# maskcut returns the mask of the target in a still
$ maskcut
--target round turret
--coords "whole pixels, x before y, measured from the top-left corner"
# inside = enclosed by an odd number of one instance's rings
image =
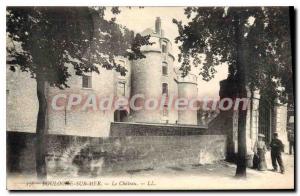
[[[158,17],[155,22],[155,31],[149,28],[145,30],[141,33],[143,36],[150,35],[150,42],[153,42],[154,44],[142,47],[141,50],[146,57],[146,58],[135,60],[132,63],[132,72],[131,77],[132,81],[131,88],[131,97],[138,95],[143,95],[145,100],[150,98],[160,101],[163,96],[177,95],[177,85],[174,80],[174,76],[173,65],[175,59],[172,53],[172,45],[169,39],[165,37],[162,33],[161,26],[161,21]],[[177,112],[169,110],[158,108],[154,110],[147,110],[144,108],[138,111],[132,111],[131,119],[135,122],[167,123],[175,123],[177,119]]]
[[[198,93],[197,86],[197,76],[193,74],[189,73],[187,76],[183,77],[179,74],[177,79],[178,81],[178,98],[184,98],[189,100],[189,101],[195,98],[197,98]],[[185,109],[187,110],[179,110],[178,113],[178,123],[180,124],[184,124],[197,125],[197,110]]]

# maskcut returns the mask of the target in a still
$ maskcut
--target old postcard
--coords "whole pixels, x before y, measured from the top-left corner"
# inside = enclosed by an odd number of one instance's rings
[[[88,7],[6,7],[6,86],[7,190],[228,190],[295,189],[294,120],[294,78],[295,62],[293,57],[294,47],[294,7],[103,7],[92,6]]]

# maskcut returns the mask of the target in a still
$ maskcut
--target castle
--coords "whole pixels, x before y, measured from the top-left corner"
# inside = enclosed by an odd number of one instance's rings
[[[196,98],[198,94],[197,87],[197,75],[190,74],[183,78],[174,65],[175,58],[172,49],[172,43],[165,35],[161,27],[161,18],[156,18],[155,29],[148,28],[141,32],[142,36],[150,35],[151,45],[144,46],[140,49],[146,58],[131,60],[119,57],[117,62],[128,69],[125,77],[117,72],[100,68],[100,74],[94,73],[77,76],[71,65],[69,71],[72,76],[68,81],[70,88],[62,90],[50,87],[47,88],[48,106],[48,133],[52,135],[83,137],[109,138],[114,140],[119,137],[135,141],[131,143],[125,142],[121,146],[130,147],[135,143],[138,149],[142,148],[143,153],[149,153],[141,141],[146,141],[153,146],[159,145],[155,151],[160,156],[155,163],[165,164],[165,157],[172,156],[166,164],[171,164],[173,159],[179,157],[186,163],[208,162],[224,159],[225,153],[231,160],[237,152],[237,120],[238,114],[232,110],[213,115],[207,126],[201,126],[197,117],[197,110],[177,110],[173,108],[168,108],[168,99],[174,98]],[[38,108],[38,102],[36,94],[36,81],[30,78],[29,74],[20,70],[12,73],[7,67],[7,132],[20,132],[35,133]],[[141,94],[146,98],[159,99],[166,97],[163,108],[158,110],[132,110],[127,108],[125,104],[111,110],[92,111],[80,109],[81,104],[71,105],[72,109],[52,110],[51,105],[52,98],[62,93],[68,96],[73,95],[74,102],[84,98],[74,96],[79,94],[84,97],[93,94],[100,98],[111,97],[125,97],[129,98]],[[252,111],[247,111],[247,151],[250,156],[253,151],[253,147],[257,139],[257,133],[264,133],[268,142],[270,141],[272,132],[277,131],[287,146],[286,117],[286,106],[267,109],[276,111],[276,117],[274,112],[263,115],[265,108],[259,109],[259,92],[252,101]],[[232,85],[229,80],[220,81],[220,98],[233,97]],[[180,156],[173,156],[174,152],[170,148],[170,143],[182,151]],[[188,149],[180,149],[180,143],[184,144]],[[149,155],[148,159],[143,164],[147,163],[154,158]],[[30,143],[32,139],[26,139],[26,143]],[[119,144],[110,141],[112,146]],[[117,129],[116,135],[111,133]],[[95,146],[103,146],[96,142]],[[12,139],[8,141],[16,141]]]
[[[111,122],[122,122],[141,123],[197,125],[197,111],[183,110],[178,111],[173,108],[168,109],[167,101],[162,110],[154,110],[150,111],[145,109],[139,110],[129,110],[122,106],[114,110],[96,111],[83,111],[75,107],[70,110],[64,110],[56,111],[51,108],[51,99],[59,93],[70,94],[74,93],[82,95],[95,94],[99,97],[109,97],[107,96],[119,97],[123,96],[129,98],[140,93],[147,98],[160,98],[165,95],[167,99],[171,96],[178,98],[186,98],[197,97],[197,76],[190,74],[183,79],[179,72],[175,69],[174,64],[175,58],[172,52],[172,44],[168,38],[164,35],[164,31],[161,27],[161,19],[157,17],[155,23],[155,29],[148,28],[141,32],[142,36],[150,35],[150,41],[155,44],[144,46],[140,49],[146,57],[138,60],[130,60],[123,58],[118,58],[118,63],[127,69],[126,75],[122,76],[117,72],[100,68],[100,74],[94,73],[85,74],[84,76],[77,76],[70,66],[69,70],[72,76],[68,81],[70,88],[62,90],[48,87],[47,92],[47,97],[49,98],[48,111],[48,131],[52,134],[57,134],[100,137],[104,137],[109,136]],[[7,131],[35,132],[38,107],[36,93],[36,85],[35,80],[30,78],[27,74],[18,70],[14,73],[8,70],[7,73]]]

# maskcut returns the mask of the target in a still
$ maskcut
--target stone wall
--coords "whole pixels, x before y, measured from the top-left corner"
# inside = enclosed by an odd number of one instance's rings
[[[275,106],[276,114],[276,132],[278,133],[279,137],[285,146],[284,150],[286,151],[284,152],[289,152],[288,134],[287,129],[287,106],[285,105]]]
[[[209,132],[213,132],[214,131],[218,133],[223,132],[227,137],[227,142],[226,153],[227,151],[226,159],[229,161],[234,161],[235,159],[235,155],[237,151],[237,133],[236,135],[237,130],[234,130],[234,123],[235,125],[233,115],[233,111],[221,111],[208,125],[208,130]]]
[[[223,160],[225,157],[226,136],[222,135],[188,135],[182,136],[175,134],[173,135],[130,136],[122,137],[118,136],[102,138],[72,136],[60,135],[49,135],[47,144],[48,148],[47,161],[48,174],[51,176],[66,176],[70,177],[87,176],[98,176],[116,174],[123,172],[129,172],[139,170],[173,166],[179,166],[185,164],[201,164],[212,163],[216,161]],[[35,161],[34,148],[35,134],[11,132],[7,132],[7,168],[9,173],[19,172],[24,173],[34,173],[35,169]]]
[[[6,129],[9,130],[24,132],[24,131],[29,132],[35,132],[36,125],[36,121],[38,110],[38,102],[36,92],[36,82],[34,79],[30,78],[30,74],[26,72],[22,72],[17,66],[15,72],[10,71],[7,65],[6,74]]]
[[[222,130],[218,130],[218,132],[214,132],[213,130],[208,130],[206,126],[181,125],[171,124],[148,123],[142,123],[120,122],[114,122],[112,123],[111,124],[111,129],[110,136],[114,137],[133,136],[174,136],[199,135],[212,134],[219,135],[223,134]]]
[[[95,95],[98,100],[115,95],[114,71],[110,70],[105,70],[104,68],[100,68],[100,74],[94,73],[90,74],[92,77],[92,88],[82,88],[82,77],[75,75],[74,69],[70,67],[69,70],[72,76],[67,83],[72,87],[61,90],[54,88],[50,88],[48,94],[48,113],[49,133],[53,134],[76,135],[80,136],[103,137],[109,136],[110,124],[113,120],[113,110],[93,110],[91,107],[84,110],[81,109],[86,100],[88,96]],[[74,106],[69,110],[54,110],[51,105],[53,97],[58,94],[62,94],[67,95],[67,100],[71,94],[81,95],[80,96],[82,99],[80,104]],[[62,103],[66,104],[66,100],[62,99]],[[113,82],[106,82],[111,81]]]

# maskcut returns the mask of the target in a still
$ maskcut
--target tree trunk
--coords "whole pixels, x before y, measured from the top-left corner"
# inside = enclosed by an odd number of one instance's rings
[[[46,164],[46,159],[45,161],[46,155],[46,147],[47,143],[46,138],[48,124],[47,126],[47,108],[46,85],[46,81],[42,78],[37,77],[36,82],[37,80],[37,94],[39,105],[38,115],[37,117],[36,138],[36,170],[38,179],[46,179],[47,175]]]
[[[237,54],[236,58],[237,68],[237,74],[236,76],[238,89],[237,96],[239,98],[247,98],[247,92],[246,88],[247,82],[246,76],[247,68],[245,61],[245,52],[246,48],[245,46],[244,39],[243,26],[238,22],[241,20],[237,14],[236,19],[235,25],[236,31],[236,50]],[[241,178],[246,178],[246,168],[247,164],[246,163],[247,148],[246,139],[246,126],[247,110],[243,109],[243,104],[239,105],[238,128],[238,151],[236,163],[237,163],[236,175],[234,176]]]
[[[253,113],[253,106],[254,100],[253,102],[254,96],[254,92],[253,88],[250,88],[250,92],[251,94],[249,102],[250,100],[250,137],[252,140],[253,136],[253,131],[252,133],[253,125],[253,117],[252,119]]]
[[[246,124],[247,110],[243,110],[240,105],[239,111],[238,122],[238,149],[237,162],[236,177],[246,178],[246,167],[247,166],[246,161],[247,148],[246,141]],[[247,95],[246,93],[245,96]]]

